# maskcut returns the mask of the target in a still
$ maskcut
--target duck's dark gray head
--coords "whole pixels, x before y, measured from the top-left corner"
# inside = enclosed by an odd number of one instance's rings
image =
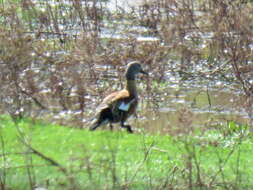
[[[129,80],[135,80],[135,76],[139,73],[142,73],[148,75],[148,73],[144,72],[142,68],[140,63],[136,61],[129,63],[126,71],[126,79]]]

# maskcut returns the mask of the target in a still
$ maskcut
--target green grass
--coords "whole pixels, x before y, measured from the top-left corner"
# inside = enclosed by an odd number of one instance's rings
[[[165,189],[170,187],[174,189],[253,189],[253,178],[252,157],[253,153],[252,136],[246,133],[246,127],[232,124],[225,129],[221,128],[209,130],[204,133],[198,131],[191,135],[185,135],[178,137],[173,137],[164,135],[128,134],[124,131],[112,132],[105,130],[99,130],[95,132],[35,122],[28,120],[21,120],[15,124],[9,117],[1,116],[0,129],[1,144],[0,149],[0,168],[1,182],[5,181],[5,188],[16,189],[29,189],[33,185],[50,189]],[[57,162],[61,167],[54,166],[47,160],[33,153],[28,154],[31,150],[29,146],[38,151],[48,158]],[[60,167],[65,168],[63,173]]]

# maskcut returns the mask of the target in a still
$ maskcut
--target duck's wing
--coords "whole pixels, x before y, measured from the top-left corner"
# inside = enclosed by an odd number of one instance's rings
[[[125,94],[125,92],[122,93],[123,90],[121,91],[114,92],[105,97],[98,107],[97,107],[96,111],[98,114],[101,110],[109,108],[113,105],[115,101],[116,101],[120,98],[119,94],[124,94],[122,95],[127,96],[127,94]]]
[[[90,129],[94,130],[98,127],[105,124],[110,123],[118,122],[125,118],[126,118],[133,113],[133,109],[131,109],[137,105],[137,98],[130,97],[130,93],[126,90],[122,90],[112,93],[106,97],[104,99],[100,105],[98,106],[95,118],[96,118],[93,123]],[[122,112],[126,112],[123,114],[122,116]]]
[[[128,98],[129,98],[129,92],[126,90],[123,90],[119,91],[112,93],[105,97],[101,104],[98,106],[97,110],[98,112],[104,109],[108,108],[112,108],[118,104],[119,102],[123,101]]]
[[[119,91],[112,93],[106,97],[104,99],[101,104],[100,104],[96,110],[96,113],[91,126],[90,129],[93,130],[102,125],[106,124],[110,122],[114,122],[119,120],[120,118],[119,112],[119,108],[122,103],[124,103],[124,100],[128,98],[129,96],[129,94],[127,90],[122,90],[120,91]]]
[[[134,103],[135,99],[136,98],[130,98],[130,95],[128,91],[126,90],[122,90],[120,91],[115,94],[114,95],[110,100],[110,101],[107,102],[109,107],[114,111],[112,112],[119,111],[125,111],[125,112],[129,111],[131,105]]]

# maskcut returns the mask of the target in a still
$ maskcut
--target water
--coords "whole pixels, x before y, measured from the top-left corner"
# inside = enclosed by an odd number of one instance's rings
[[[126,11],[130,10],[131,7],[137,7],[145,2],[145,0],[109,0],[109,2],[107,4],[108,8],[112,11],[116,11],[120,9],[118,8],[121,8]]]
[[[164,91],[165,96],[160,98],[161,100],[160,104],[156,110],[139,110],[144,112],[142,117],[146,118],[145,125],[149,130],[153,132],[157,131],[164,132],[168,132],[181,130],[183,131],[188,127],[199,128],[203,128],[202,129],[211,125],[220,125],[225,124],[229,121],[233,120],[239,123],[249,123],[249,118],[247,112],[241,107],[240,103],[240,95],[234,94],[226,88],[221,90],[219,89],[210,89],[207,91],[204,86],[200,87],[190,87],[186,88],[184,87],[172,88],[168,86]],[[181,121],[183,116],[186,124]],[[163,96],[163,94],[159,95]],[[152,118],[151,120],[148,118]]]

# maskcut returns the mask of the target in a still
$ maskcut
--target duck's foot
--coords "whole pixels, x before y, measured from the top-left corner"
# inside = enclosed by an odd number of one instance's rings
[[[125,128],[126,128],[129,133],[133,133],[133,130],[132,130],[130,125],[123,125],[120,127]]]

